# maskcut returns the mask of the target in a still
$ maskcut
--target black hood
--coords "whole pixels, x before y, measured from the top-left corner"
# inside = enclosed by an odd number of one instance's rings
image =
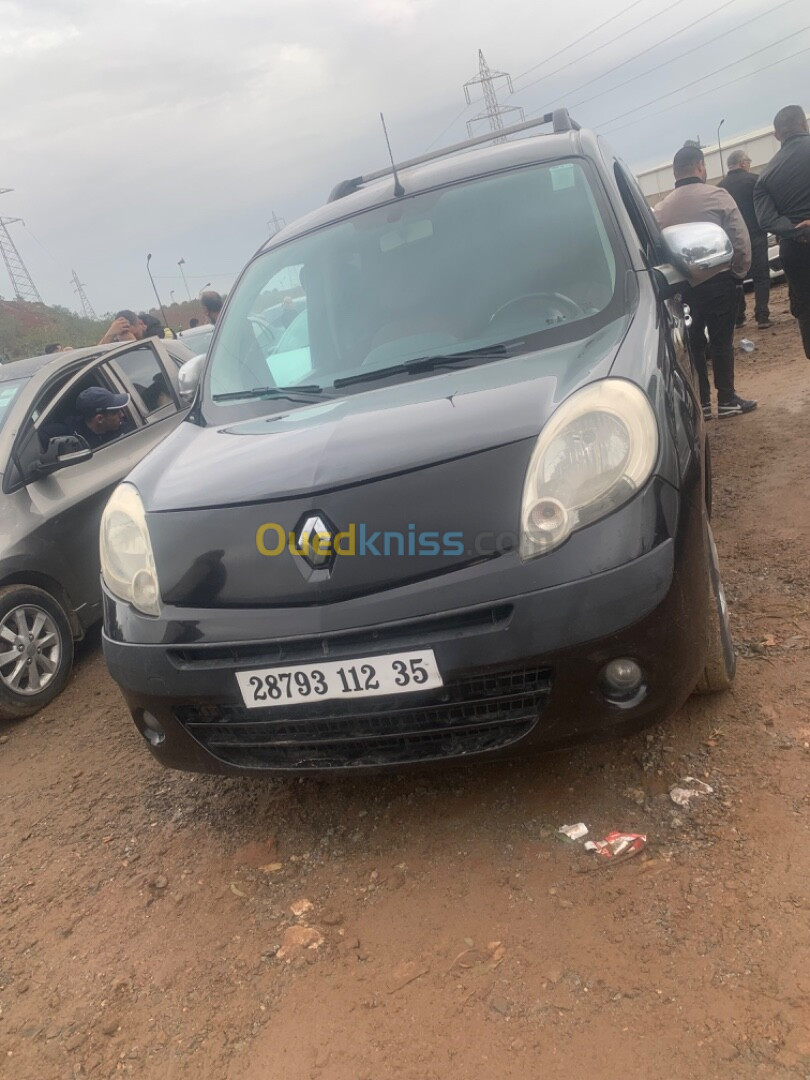
[[[397,384],[217,428],[184,423],[142,463],[129,478],[138,488],[146,508],[163,599],[178,606],[266,606],[326,603],[455,570],[485,557],[471,545],[477,535],[516,532],[525,471],[538,434],[558,405],[580,386],[608,374],[628,323],[620,319],[585,341]],[[354,542],[380,534],[362,554],[336,556],[331,567],[315,570],[286,548],[273,556],[260,554],[256,538],[263,525],[274,527],[263,535],[269,550],[316,511],[335,532],[354,532]],[[437,554],[416,551],[412,539],[424,533],[463,536]],[[405,541],[392,540],[384,554],[384,533],[398,533]]]

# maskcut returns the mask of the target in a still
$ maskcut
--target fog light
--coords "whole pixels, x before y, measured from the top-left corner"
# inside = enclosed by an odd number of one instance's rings
[[[627,697],[633,695],[641,686],[643,679],[643,671],[637,662],[629,658],[619,658],[611,661],[602,669],[602,680],[611,696]]]
[[[141,715],[141,732],[145,739],[154,747],[158,747],[165,742],[165,732],[160,723],[152,714],[147,711],[143,711]]]

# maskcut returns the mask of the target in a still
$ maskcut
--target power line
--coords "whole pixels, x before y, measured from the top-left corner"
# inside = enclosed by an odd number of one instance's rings
[[[612,16],[597,26],[588,31],[570,43],[531,67],[516,77],[516,81],[524,77],[543,65],[548,63],[583,41],[616,20],[632,9],[638,6],[644,0],[632,0],[634,1],[617,14]]]
[[[458,122],[469,109],[471,105],[465,104],[465,105],[455,118],[443,129],[441,133],[432,140],[430,144],[425,148],[425,152],[430,151]]]
[[[643,50],[631,56],[600,74],[573,88],[566,93],[548,101],[548,105],[569,98],[593,83],[597,82],[640,58],[665,43],[669,43],[679,36],[694,28],[719,12],[737,2],[739,0],[726,0],[721,5],[704,15],[700,19],[693,20],[681,29],[670,35],[657,41]],[[595,97],[605,93],[609,93],[642,76],[636,75],[622,83],[603,91],[599,94],[568,105],[569,108],[575,108],[579,105],[587,103]],[[676,57],[658,66],[662,67],[688,54],[684,52],[680,57]],[[701,41],[694,49],[700,48],[710,43]],[[754,18],[760,18],[768,12],[763,11]],[[786,4],[794,0],[785,0]],[[735,26],[734,30],[740,28]],[[648,71],[642,74],[648,74]]]
[[[810,52],[810,46],[787,56],[730,80],[687,98],[683,101],[674,103],[652,113],[645,117],[641,118],[642,121],[649,120],[665,112],[684,105],[742,81],[785,62]],[[617,132],[640,122],[638,120],[634,120],[611,129],[610,133]]]
[[[598,126],[609,125],[620,119],[633,114],[645,108],[693,86],[737,65],[759,54],[807,31],[810,27],[804,27],[798,31],[790,34],[774,42],[755,50],[747,55],[679,87],[647,102],[603,122]]]
[[[678,55],[661,63],[655,67],[638,74],[598,94],[593,95],[572,104],[569,108],[576,108],[623,87],[647,75],[656,73],[665,67],[682,59],[698,50],[724,38],[766,15],[771,15],[780,9],[795,1],[793,0],[783,0],[783,2],[727,30],[723,31],[712,38],[702,41]],[[690,26],[697,25],[698,20]],[[729,4],[736,0],[728,0]],[[728,6],[726,2],[722,7]],[[556,101],[560,99],[552,99]]]
[[[554,70],[526,84],[518,89],[517,93],[521,93],[528,88],[548,79],[570,67],[572,62],[579,63],[605,48],[624,38],[629,34],[653,21],[662,15],[670,12],[682,4],[686,0],[674,0],[668,7],[663,9],[618,34],[614,37],[590,50],[584,54]]]

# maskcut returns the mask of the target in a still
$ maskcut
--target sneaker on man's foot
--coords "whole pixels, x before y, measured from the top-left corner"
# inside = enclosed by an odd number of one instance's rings
[[[757,406],[757,401],[744,399],[735,395],[726,402],[718,402],[718,419],[726,418],[744,414],[753,411]]]
[[[759,319],[757,322],[757,329],[764,330],[772,327],[774,325],[770,319],[760,321]]]
[[[710,420],[713,418],[712,407],[710,403],[702,405],[702,411],[704,420]]]

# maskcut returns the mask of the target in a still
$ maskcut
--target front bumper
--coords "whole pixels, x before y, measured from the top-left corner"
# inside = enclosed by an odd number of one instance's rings
[[[121,687],[134,720],[156,756],[165,766],[200,772],[251,774],[370,770],[431,761],[464,760],[514,754],[531,745],[556,746],[620,725],[658,721],[676,710],[694,688],[702,669],[701,634],[705,589],[702,508],[683,502],[676,534],[629,563],[589,577],[480,605],[312,637],[206,643],[202,627],[183,644],[133,644],[104,635],[104,652],[110,671]],[[426,692],[267,710],[246,709],[242,704],[234,673],[239,670],[404,651],[416,648],[432,648],[446,685]],[[603,693],[600,676],[607,661],[624,656],[638,661],[645,675],[642,688],[630,701],[614,702]],[[126,606],[105,593],[106,627],[120,627]]]

